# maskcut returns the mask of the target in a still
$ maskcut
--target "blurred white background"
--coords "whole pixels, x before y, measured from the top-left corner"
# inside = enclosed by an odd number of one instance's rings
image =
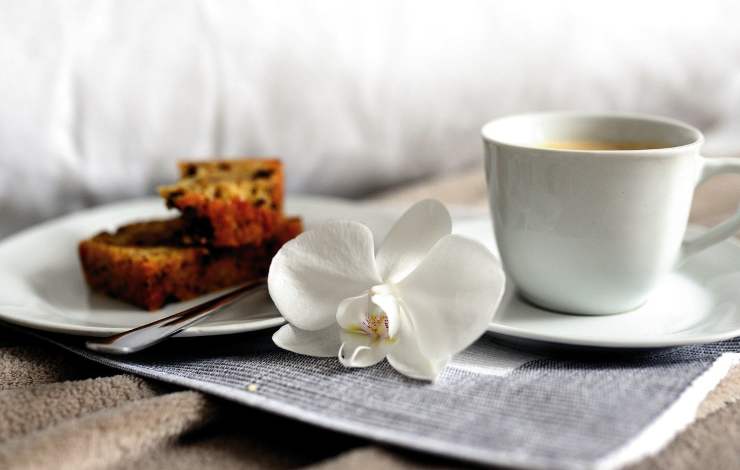
[[[424,1],[116,1],[112,0],[34,1],[0,0],[0,236],[45,218],[95,204],[154,193],[155,185],[175,178],[175,161],[180,158],[277,154],[286,160],[289,191],[356,196],[480,163],[479,126],[493,117],[521,111],[560,109],[635,111],[666,115],[692,123],[708,133],[707,155],[740,155],[740,2],[727,0],[697,2],[481,1],[432,2]]]

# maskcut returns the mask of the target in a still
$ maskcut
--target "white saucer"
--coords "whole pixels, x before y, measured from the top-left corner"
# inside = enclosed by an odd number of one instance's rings
[[[727,240],[693,257],[682,267],[665,278],[645,305],[631,312],[607,316],[586,316],[555,313],[530,304],[514,293],[515,288],[509,289],[489,328],[490,332],[514,338],[560,344],[606,348],[661,348],[715,342],[740,336],[740,244],[735,240]],[[458,224],[458,231],[480,240],[495,250],[492,232],[486,220]],[[694,235],[701,229],[692,229]]]
[[[209,297],[202,297],[186,302],[171,304],[159,311],[150,313],[90,291],[83,280],[77,256],[77,245],[80,240],[103,230],[111,230],[124,223],[171,215],[165,208],[161,199],[149,198],[108,205],[77,213],[38,225],[0,242],[0,320],[41,330],[87,336],[102,336],[120,332],[171,314],[204,301]],[[264,290],[231,306],[208,319],[181,332],[179,336],[195,336],[229,334],[258,330],[280,325],[284,322]],[[310,197],[289,197],[286,203],[286,213],[302,215],[307,228],[326,220],[339,218],[356,220],[364,223],[380,236],[384,236],[398,215],[397,211],[376,208],[335,199]]]

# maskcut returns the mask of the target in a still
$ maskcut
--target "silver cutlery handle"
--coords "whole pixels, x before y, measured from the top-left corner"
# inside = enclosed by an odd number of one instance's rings
[[[107,337],[90,339],[86,343],[87,348],[94,351],[112,354],[129,354],[142,350],[159,342],[206,318],[210,314],[233,303],[248,293],[258,288],[266,285],[266,279],[262,278],[246,284],[225,294],[198,305],[172,315],[118,334]]]

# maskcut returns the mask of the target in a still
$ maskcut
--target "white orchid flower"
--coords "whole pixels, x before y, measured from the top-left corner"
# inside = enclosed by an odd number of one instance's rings
[[[499,261],[480,243],[451,233],[451,218],[446,208],[436,200],[425,200],[414,205],[398,220],[376,253],[372,234],[369,228],[357,222],[345,221],[330,222],[306,232],[284,245],[273,259],[268,276],[269,292],[278,309],[289,323],[274,333],[273,340],[279,347],[301,354],[320,357],[338,356],[339,362],[348,367],[368,367],[386,359],[394,369],[412,378],[435,380],[452,356],[474,342],[486,329],[503,294],[505,278]]]

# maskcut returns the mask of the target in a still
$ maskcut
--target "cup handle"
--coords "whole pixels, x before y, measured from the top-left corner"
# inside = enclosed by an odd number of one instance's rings
[[[731,237],[740,230],[740,206],[737,212],[732,216],[707,231],[703,234],[690,240],[685,240],[682,245],[679,264],[689,257],[708,248],[713,245]],[[701,157],[702,167],[700,176],[697,182],[697,186],[709,179],[717,175],[725,173],[740,173],[740,158],[707,158]]]

